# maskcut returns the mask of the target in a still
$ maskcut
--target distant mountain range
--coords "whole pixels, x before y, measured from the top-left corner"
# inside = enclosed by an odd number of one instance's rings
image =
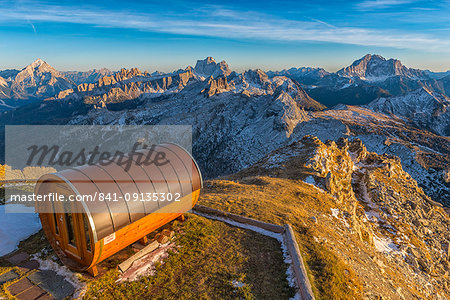
[[[21,71],[9,70],[0,72],[1,102],[4,111],[0,116],[0,125],[15,124],[188,124],[193,126],[193,152],[207,178],[234,173],[250,165],[277,148],[285,146],[307,135],[314,135],[323,140],[336,140],[342,137],[361,139],[370,151],[395,155],[401,158],[402,166],[435,201],[450,205],[450,156],[449,75],[407,68],[395,59],[387,60],[377,55],[367,55],[333,74],[319,68],[295,68],[279,71],[248,70],[241,73],[233,72],[225,61],[217,62],[211,57],[197,61],[195,67],[190,66],[170,73],[148,73],[135,68],[113,72],[104,69],[85,72],[58,72],[40,59]]]
[[[411,69],[404,66],[399,60],[393,59],[387,60],[381,56],[368,54],[333,74],[321,68],[302,67],[279,71],[262,72],[269,78],[284,76],[295,81],[315,100],[328,107],[338,104],[347,104],[362,105],[381,97],[400,96],[423,87],[448,97],[450,90],[450,71],[437,73],[426,70]],[[53,97],[61,98],[65,95],[78,91],[85,92],[93,89],[95,85],[100,86],[117,84],[120,80],[114,79],[115,82],[99,82],[105,77],[110,77],[117,73],[104,68],[85,72],[71,71],[59,72],[41,59],[37,60],[21,70],[6,70],[0,71],[0,112],[33,102]],[[151,74],[143,73],[137,69],[129,76],[139,75],[148,77],[148,81],[175,76],[190,70],[197,78],[222,77],[233,78],[239,75],[230,69],[225,61],[217,63],[211,56],[203,60],[199,60],[194,68],[189,67],[170,73],[155,72]],[[134,94],[117,96],[113,103],[133,99]],[[161,83],[157,88],[146,92],[155,93],[166,92],[164,87],[160,91]],[[120,73],[130,73],[124,68]]]
[[[35,101],[40,101],[56,95],[60,92],[74,87],[78,84],[95,82],[105,76],[113,74],[113,72],[107,69],[93,70],[85,72],[62,72],[58,71],[41,59],[38,59],[21,70],[6,70],[0,71],[0,111],[8,110],[18,106],[25,105]]]
[[[115,73],[108,69],[104,68],[100,69],[95,69],[83,72],[77,71],[65,71],[61,72],[65,77],[67,79],[78,85],[78,84],[87,83],[92,83],[97,81],[103,77],[106,76],[113,75],[113,73]]]

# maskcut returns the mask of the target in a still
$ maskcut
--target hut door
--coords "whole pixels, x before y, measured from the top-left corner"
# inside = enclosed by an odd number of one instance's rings
[[[55,211],[62,212],[54,214],[57,222],[59,234],[56,236],[60,247],[66,254],[79,261],[86,263],[92,262],[93,250],[92,236],[87,218],[82,209],[80,203],[73,201],[68,201],[68,195],[71,195],[71,191],[66,190],[62,185],[58,189],[58,193],[65,195],[66,201],[54,203],[60,207]]]
[[[55,227],[56,238],[60,248],[69,256],[78,260],[81,260],[80,239],[78,236],[79,232],[78,215],[76,207],[77,203],[68,200],[68,195],[72,194],[71,191],[67,190],[65,186],[61,185],[56,185],[55,190],[57,194],[65,196],[65,201],[54,201],[55,214],[54,217],[56,226]]]
[[[77,213],[74,213],[73,202],[65,201],[55,204],[60,206],[58,211],[63,211],[66,213],[56,213],[56,217],[58,225],[59,233],[59,239],[60,247],[64,252],[70,256],[80,259],[81,257],[79,249],[79,244],[77,236],[78,226],[76,218]]]
[[[66,213],[56,213],[56,216],[60,233],[58,241],[62,250],[68,255],[80,261],[87,263],[92,262],[92,239],[86,215],[81,212],[77,202],[64,201],[64,202],[59,203],[61,210]]]

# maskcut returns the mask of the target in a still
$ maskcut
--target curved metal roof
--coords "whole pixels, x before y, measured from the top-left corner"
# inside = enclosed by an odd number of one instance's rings
[[[161,193],[174,195],[179,193],[180,199],[203,187],[202,177],[198,166],[188,151],[175,144],[162,144],[153,148],[153,153],[164,152],[168,163],[160,165],[153,163],[143,163],[147,155],[151,155],[150,150],[142,150],[136,151],[142,154],[140,164],[138,155],[131,156],[132,162],[129,168],[120,164],[117,160],[109,164],[103,164],[89,165],[72,168],[52,174],[45,175],[39,179],[36,190],[40,192],[40,184],[47,182],[65,182],[76,195],[91,195],[95,201],[80,201],[92,228],[94,241],[95,242],[138,220],[151,213],[155,212],[172,202],[166,201],[133,201],[135,194],[147,200],[148,194]],[[113,196],[115,200],[99,201],[100,194]]]

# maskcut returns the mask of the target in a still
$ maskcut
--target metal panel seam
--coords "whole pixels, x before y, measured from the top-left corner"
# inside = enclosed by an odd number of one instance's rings
[[[100,193],[102,191],[99,188],[91,178],[87,175],[81,171],[77,169],[73,168],[69,168],[72,170],[74,170],[82,174],[88,178],[95,186]],[[109,206],[105,200],[105,203],[108,209],[110,218],[111,218],[111,222],[113,229],[114,233],[116,231],[115,229],[114,220],[112,216],[112,214],[111,210]]]
[[[164,144],[171,144],[175,145],[179,147],[183,150],[190,156],[196,167],[198,171],[200,178],[201,188],[203,188],[203,179],[201,171],[196,161],[190,152],[188,151],[183,147],[175,143],[168,143],[170,142]]]
[[[114,182],[118,188],[119,190],[122,194],[122,196],[124,196],[124,192],[122,190],[119,185],[114,178],[107,170],[102,167],[98,165],[94,165],[101,169],[107,174],[109,175]],[[133,223],[131,219],[131,213],[129,208],[128,203],[126,200],[125,203],[127,208],[129,220],[130,223],[129,224]],[[116,231],[115,229],[114,232]]]

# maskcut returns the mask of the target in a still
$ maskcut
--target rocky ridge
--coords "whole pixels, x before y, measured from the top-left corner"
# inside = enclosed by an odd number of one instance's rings
[[[450,92],[448,82],[448,78],[445,77],[446,73],[435,73],[406,67],[397,59],[387,59],[379,55],[373,54],[368,54],[363,57],[355,61],[349,66],[343,68],[335,73],[331,73],[319,68],[302,68],[285,70],[278,72],[267,72],[272,76],[278,75],[282,74],[299,82],[312,97],[327,106],[332,106],[340,103],[344,104],[359,105],[366,104],[380,97],[402,96],[421,88],[425,88],[433,92],[439,93],[447,97],[450,97]]]
[[[84,83],[93,83],[106,76],[109,76],[115,74],[111,70],[104,68],[100,69],[95,69],[83,72],[75,71],[66,71],[61,73],[68,79],[72,81],[76,84],[78,85]]]
[[[443,173],[448,171],[450,143],[447,138],[414,128],[404,121],[364,108],[349,106],[342,106],[330,110],[316,111],[309,101],[295,83],[283,77],[267,78],[260,72],[254,71],[231,78],[218,77],[207,82],[193,79],[178,93],[158,98],[145,98],[135,109],[116,111],[104,110],[92,110],[87,114],[73,117],[69,124],[192,124],[193,128],[194,154],[206,177],[214,177],[235,172],[250,165],[271,151],[309,134],[314,134],[322,140],[337,140],[341,137],[360,138],[372,152],[392,154],[401,157],[402,165],[419,183],[434,200],[450,205],[450,185],[445,182]]]
[[[279,76],[285,76],[293,79],[304,84],[314,84],[325,76],[331,74],[322,68],[303,67],[295,68],[285,69],[281,71],[268,71],[267,73],[270,77]]]
[[[387,98],[382,97],[375,100],[368,104],[367,107],[375,111],[397,116],[419,128],[424,128],[443,136],[450,136],[450,112],[449,108],[450,104],[450,99],[444,95],[431,91],[426,88],[421,88],[404,96]]]
[[[304,138],[285,147],[275,150],[251,167],[231,176],[233,180],[254,175],[280,178],[299,179],[332,196],[335,200],[335,209],[331,209],[331,214],[337,222],[333,225],[346,228],[364,244],[359,252],[374,251],[381,254],[381,258],[372,255],[376,266],[375,270],[370,270],[368,266],[358,266],[363,258],[355,257],[349,258],[350,253],[344,250],[332,249],[353,265],[355,271],[364,278],[377,277],[390,277],[395,282],[395,276],[400,276],[409,284],[396,290],[390,298],[413,299],[424,297],[430,299],[445,299],[448,295],[450,263],[450,217],[440,204],[430,199],[408,173],[404,171],[399,158],[391,155],[381,155],[368,151],[360,139],[349,140],[341,137],[337,142],[331,141],[322,142],[315,136],[305,136]],[[378,293],[381,288],[389,288],[389,284],[385,287],[379,286],[371,291]],[[325,242],[329,247],[334,243],[329,240]],[[386,297],[386,292],[380,293]]]
[[[48,100],[61,100],[70,101],[83,99],[84,103],[92,105],[96,108],[100,108],[130,100],[139,101],[161,96],[179,93],[190,83],[200,87],[199,93],[209,97],[223,93],[241,94],[247,97],[274,95],[275,98],[280,97],[286,100],[291,98],[303,108],[317,110],[323,109],[325,107],[314,100],[297,84],[287,77],[280,76],[271,78],[261,70],[250,70],[241,74],[231,73],[226,62],[216,63],[213,58],[209,57],[204,60],[199,60],[194,68],[188,67],[173,73],[153,76],[147,73],[143,73],[137,69],[123,69],[113,75],[103,77],[95,83],[86,83],[78,85],[75,89],[70,89],[62,91],[55,97]]]

